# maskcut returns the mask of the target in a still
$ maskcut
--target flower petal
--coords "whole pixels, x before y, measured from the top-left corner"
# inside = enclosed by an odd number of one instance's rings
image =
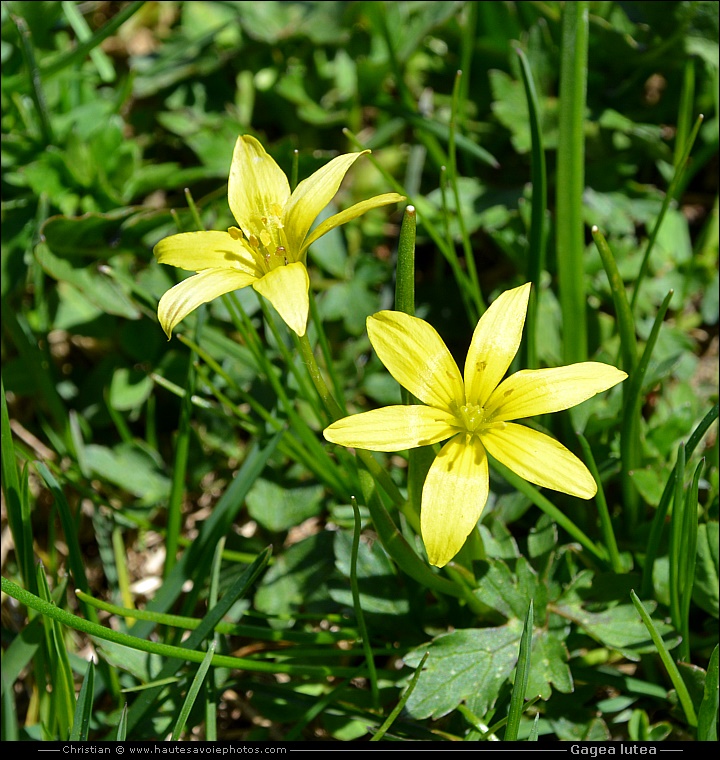
[[[284,218],[285,230],[290,247],[299,251],[303,248],[304,241],[314,221],[336,194],[345,175],[351,166],[360,156],[369,151],[340,155],[297,185],[285,207]]]
[[[458,431],[453,425],[454,417],[446,412],[431,407],[416,405],[397,405],[378,409],[344,418],[335,422],[324,430],[323,434],[327,441],[345,446],[376,451],[393,452],[430,444],[449,438]]]
[[[253,288],[270,301],[278,313],[289,327],[299,336],[303,336],[306,331],[309,309],[309,279],[306,266],[298,261],[285,266],[278,267],[254,282]]]
[[[501,293],[489,307],[480,319],[475,329],[465,363],[464,374],[467,403],[482,406],[505,374],[519,347],[526,314],[531,285],[527,283],[523,286]]]
[[[610,365],[594,362],[584,362],[562,367],[536,370],[521,370],[502,382],[492,394],[485,405],[485,414],[488,421],[502,421],[519,419],[558,411],[570,408],[615,385],[627,378],[626,373]]]
[[[217,268],[204,270],[184,280],[165,293],[160,300],[158,306],[158,315],[161,326],[170,339],[174,327],[198,306],[226,293],[242,288],[250,284],[256,279],[254,275],[244,272],[227,268]]]
[[[446,443],[430,467],[422,492],[421,521],[421,531],[430,564],[442,567],[453,558],[462,547],[467,537],[479,520],[488,497],[489,487],[488,464],[485,450],[476,436],[463,433],[456,436]]]
[[[596,494],[597,487],[592,475],[581,461],[559,442],[548,436],[525,426],[512,423],[506,423],[484,430],[481,435],[481,439],[489,454],[526,480],[539,486],[546,487],[585,499],[590,499]]]
[[[372,344],[381,361],[396,380],[425,404],[454,413],[458,407],[465,403],[462,379],[456,363],[442,339],[432,326],[421,319],[397,311],[381,311],[367,319],[367,330]]]
[[[190,271],[221,268],[236,269],[252,274],[258,274],[251,251],[243,240],[233,238],[229,233],[220,231],[203,231],[176,234],[163,239],[156,245],[153,251],[159,263],[171,265]]]
[[[248,134],[238,137],[235,147],[229,176],[228,193],[228,204],[239,226],[246,234],[255,233],[264,227],[263,219],[278,218],[290,195],[290,187],[287,177],[274,160],[265,150],[258,140]]]
[[[301,255],[303,255],[310,245],[329,231],[358,217],[364,214],[369,210],[391,204],[404,201],[406,197],[396,193],[386,193],[358,203],[343,211],[332,216],[325,220],[312,231],[301,248]]]

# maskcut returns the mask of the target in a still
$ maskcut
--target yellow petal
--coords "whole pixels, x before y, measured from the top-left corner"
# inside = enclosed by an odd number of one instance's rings
[[[485,406],[486,419],[493,421],[513,420],[568,409],[617,384],[627,378],[626,373],[610,365],[594,362],[584,362],[557,368],[533,370],[521,370],[502,382],[492,394]]]
[[[481,439],[489,454],[526,480],[539,486],[546,487],[585,499],[590,499],[596,494],[597,487],[592,475],[581,461],[559,442],[548,436],[525,426],[512,423],[506,423],[484,430],[481,435]]]
[[[163,295],[158,305],[158,315],[161,326],[170,339],[174,327],[190,313],[200,305],[228,292],[245,287],[255,280],[255,276],[245,272],[224,268],[217,269],[207,269],[180,282]]]
[[[190,271],[221,268],[237,269],[253,274],[258,274],[252,254],[246,243],[242,240],[232,238],[227,232],[217,231],[202,231],[176,234],[163,239],[155,247],[153,252],[159,263],[171,265]]]
[[[398,405],[383,408],[347,417],[337,421],[324,430],[323,435],[330,442],[349,447],[387,452],[400,451],[434,443],[448,438],[458,431],[452,425],[454,417],[446,412],[431,407],[416,405]]]
[[[421,520],[421,531],[430,564],[442,567],[453,558],[462,547],[467,537],[479,520],[487,499],[489,489],[488,466],[486,452],[477,437],[463,433],[456,436],[446,443],[430,468],[422,491]]]
[[[502,293],[490,306],[480,319],[475,329],[465,363],[464,374],[467,403],[482,406],[505,374],[519,347],[526,314],[531,285],[528,283],[522,286]]]
[[[345,154],[337,157],[297,185],[285,208],[284,217],[285,232],[291,248],[301,250],[306,237],[314,221],[336,194],[345,175],[351,166],[360,156],[370,151],[365,151],[357,153]]]
[[[373,347],[390,374],[404,387],[427,405],[453,413],[457,413],[457,408],[465,403],[462,379],[456,363],[442,339],[432,326],[423,320],[400,312],[390,311],[381,311],[367,319],[367,330]]]
[[[358,203],[343,211],[330,217],[317,226],[317,228],[313,230],[306,240],[301,249],[302,256],[310,245],[329,231],[358,217],[372,209],[395,203],[404,201],[406,197],[396,193],[386,193]]]
[[[290,195],[290,189],[287,177],[274,160],[254,137],[246,134],[238,138],[234,151],[229,177],[228,192],[228,204],[239,226],[243,231],[256,233],[263,224],[261,220],[279,216]]]
[[[270,301],[278,313],[288,326],[299,336],[303,336],[306,331],[309,309],[309,277],[304,264],[297,262],[285,266],[281,266],[271,271],[253,284],[253,288]]]

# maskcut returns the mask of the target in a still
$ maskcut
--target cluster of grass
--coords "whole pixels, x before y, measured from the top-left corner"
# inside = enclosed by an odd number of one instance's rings
[[[5,2],[2,6],[2,212],[3,740],[150,739],[271,741],[716,740],[718,708],[718,468],[717,415],[718,237],[718,8],[715,2],[87,2]],[[595,360],[624,368],[628,381],[570,410],[531,421],[577,453],[599,483],[590,502],[530,485],[492,462],[488,505],[460,555],[441,570],[429,566],[415,526],[426,450],[362,456],[325,442],[321,430],[334,419],[312,381],[325,385],[349,414],[401,402],[401,392],[368,343],[365,318],[402,300],[437,329],[461,365],[477,320],[499,293],[529,281],[534,285],[523,341],[512,370]],[[313,378],[295,337],[265,300],[248,287],[196,309],[167,341],[157,321],[157,300],[184,275],[153,260],[153,245],[178,231],[228,229],[227,179],[235,140],[242,134],[255,135],[289,176],[301,180],[339,154],[370,148],[351,168],[327,215],[379,193],[402,192],[415,213],[398,204],[376,209],[321,238],[310,250],[311,316],[308,335],[321,376]],[[398,241],[412,269],[396,277]]]

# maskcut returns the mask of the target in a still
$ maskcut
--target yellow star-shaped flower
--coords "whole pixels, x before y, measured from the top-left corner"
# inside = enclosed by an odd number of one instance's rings
[[[336,194],[345,175],[351,166],[365,151],[338,156],[299,184],[291,194],[287,176],[253,136],[245,135],[238,138],[234,151],[229,177],[228,202],[238,226],[227,230],[180,233],[161,240],[153,249],[158,261],[198,273],[172,288],[162,296],[158,306],[159,321],[169,338],[175,326],[198,306],[228,292],[251,285],[259,293],[269,300],[289,327],[300,336],[305,334],[309,309],[309,280],[305,261],[309,246],[327,232],[375,208],[404,200],[404,196],[394,193],[383,194],[361,202],[329,218],[310,231],[315,220]]]
[[[442,567],[455,556],[480,518],[489,493],[488,453],[527,481],[589,500],[598,490],[591,474],[579,459],[555,439],[511,420],[565,410],[624,380],[628,375],[612,366],[595,362],[585,362],[553,369],[522,370],[501,382],[520,344],[530,290],[530,283],[501,294],[482,316],[475,329],[465,363],[464,378],[440,335],[427,322],[400,312],[382,311],[367,319],[368,334],[375,351],[392,376],[424,404],[391,406],[340,419],[323,431],[327,441],[350,447],[390,452],[446,441],[430,468],[422,491],[421,532],[430,563]]]

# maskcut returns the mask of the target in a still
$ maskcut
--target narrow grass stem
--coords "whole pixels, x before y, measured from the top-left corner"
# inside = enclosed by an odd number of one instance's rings
[[[520,69],[523,81],[528,108],[531,142],[531,182],[532,186],[530,231],[528,240],[527,277],[533,284],[529,299],[521,358],[522,366],[532,370],[538,367],[537,343],[538,333],[538,307],[542,273],[545,269],[547,217],[547,183],[545,154],[542,135],[539,101],[530,65],[525,54],[520,48],[516,46],[515,51],[520,61]]]
[[[367,627],[365,621],[360,594],[357,571],[357,564],[361,527],[361,520],[357,500],[352,496],[351,501],[354,520],[354,526],[350,567],[350,579],[353,602],[358,628],[362,643],[369,676],[373,707],[379,710],[379,690],[376,669]]]
[[[675,166],[675,170],[671,181],[662,203],[661,208],[647,243],[639,271],[634,283],[634,287],[630,304],[631,310],[635,311],[640,290],[647,273],[650,257],[666,213],[679,188],[684,175],[692,148],[704,118],[702,114],[698,117],[688,138],[683,151]]]
[[[688,724],[694,729],[697,725],[697,717],[694,706],[686,685],[673,659],[649,615],[635,592],[630,591],[631,598],[647,629],[677,693],[678,699],[685,714]]]
[[[587,331],[584,253],[583,197],[584,187],[584,125],[586,102],[588,47],[588,1],[564,3],[562,14],[562,40],[559,109],[559,128],[556,193],[556,260],[559,288],[559,297],[563,321],[563,353],[566,364],[587,360]]]
[[[597,485],[596,501],[600,526],[604,544],[608,554],[613,571],[618,574],[626,572],[619,553],[610,515],[600,475],[589,443],[582,434],[578,434],[578,438],[582,447],[585,461]]]

